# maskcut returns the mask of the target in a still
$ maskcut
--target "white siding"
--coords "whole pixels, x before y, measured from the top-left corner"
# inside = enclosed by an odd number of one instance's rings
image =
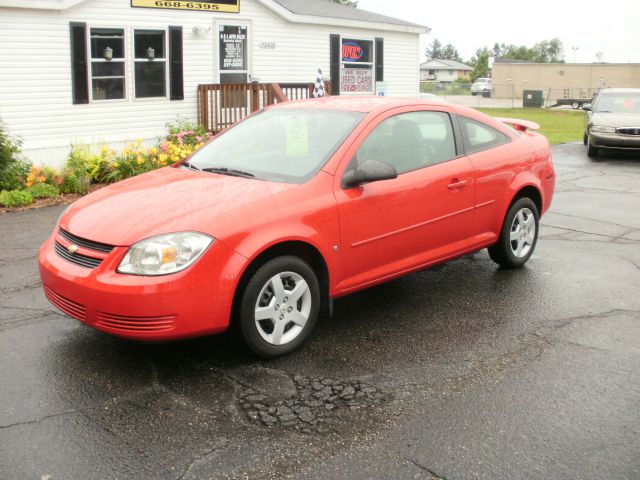
[[[253,0],[242,0],[240,14],[218,14],[202,12],[131,8],[129,0],[91,0],[63,11],[0,8],[0,116],[7,124],[11,132],[23,136],[25,155],[35,162],[59,167],[64,163],[71,144],[120,144],[125,141],[140,138],[150,142],[163,133],[167,122],[179,116],[195,121],[197,116],[196,91],[197,84],[218,82],[217,29],[219,24],[241,22],[249,25],[251,74],[262,82],[311,82],[315,77],[315,70],[319,65],[328,77],[329,71],[329,33],[359,38],[385,37],[385,79],[388,84],[388,95],[414,96],[418,94],[419,64],[419,40],[417,34],[289,23]],[[69,22],[86,22],[88,27],[125,27],[127,39],[127,100],[99,102],[82,105],[72,105]],[[133,28],[165,28],[170,25],[182,26],[184,42],[184,101],[170,101],[166,99],[133,99],[131,44]],[[209,33],[198,36],[191,31],[196,27],[212,27]],[[260,49],[259,44],[266,41],[276,43],[276,49]]]

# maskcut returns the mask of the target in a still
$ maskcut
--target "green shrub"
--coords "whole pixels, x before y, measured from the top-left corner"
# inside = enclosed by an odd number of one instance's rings
[[[58,196],[60,192],[56,186],[44,183],[40,183],[34,185],[28,189],[28,191],[34,199],[41,198],[52,198]]]
[[[13,190],[22,189],[25,187],[27,179],[32,167],[31,163],[25,160],[19,159],[4,170],[4,171],[0,176],[0,190]]]
[[[82,185],[78,176],[72,174],[68,174],[70,175],[66,175],[60,187],[60,192],[66,194],[74,194],[82,192]]]
[[[2,184],[6,181],[5,176],[7,172],[18,160],[18,155],[20,151],[21,144],[21,140],[18,138],[10,136],[3,121],[0,118],[0,184]]]
[[[108,181],[109,169],[109,162],[116,153],[104,146],[100,148],[100,153],[95,153],[85,146],[73,146],[67,161],[65,170],[69,171],[78,178],[89,177],[92,182],[99,183],[104,183]]]
[[[0,205],[8,207],[17,207],[29,205],[33,202],[33,196],[28,191],[20,190],[13,190],[9,191],[0,191]]]

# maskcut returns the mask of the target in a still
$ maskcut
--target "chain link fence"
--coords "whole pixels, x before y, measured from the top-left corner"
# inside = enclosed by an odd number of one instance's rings
[[[519,88],[513,83],[492,84],[451,83],[421,82],[420,89],[421,96],[425,98],[434,95],[451,103],[479,108],[555,108],[581,109],[583,105],[590,102],[598,89],[585,87],[567,88]]]

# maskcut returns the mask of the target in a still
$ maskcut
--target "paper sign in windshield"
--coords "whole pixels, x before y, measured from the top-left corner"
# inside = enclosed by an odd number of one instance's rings
[[[303,157],[309,155],[309,143],[308,126],[306,120],[302,118],[293,118],[288,122],[287,129],[287,157]]]

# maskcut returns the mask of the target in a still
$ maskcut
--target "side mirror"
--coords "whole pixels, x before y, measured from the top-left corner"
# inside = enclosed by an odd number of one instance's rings
[[[586,111],[592,111],[592,104],[590,103],[586,103],[588,104],[583,104],[582,109]]]
[[[344,175],[342,179],[342,187],[346,189],[358,186],[362,184],[367,183],[397,178],[398,175],[396,169],[392,166],[384,162],[373,160],[367,160],[360,165],[357,169],[348,170]]]

